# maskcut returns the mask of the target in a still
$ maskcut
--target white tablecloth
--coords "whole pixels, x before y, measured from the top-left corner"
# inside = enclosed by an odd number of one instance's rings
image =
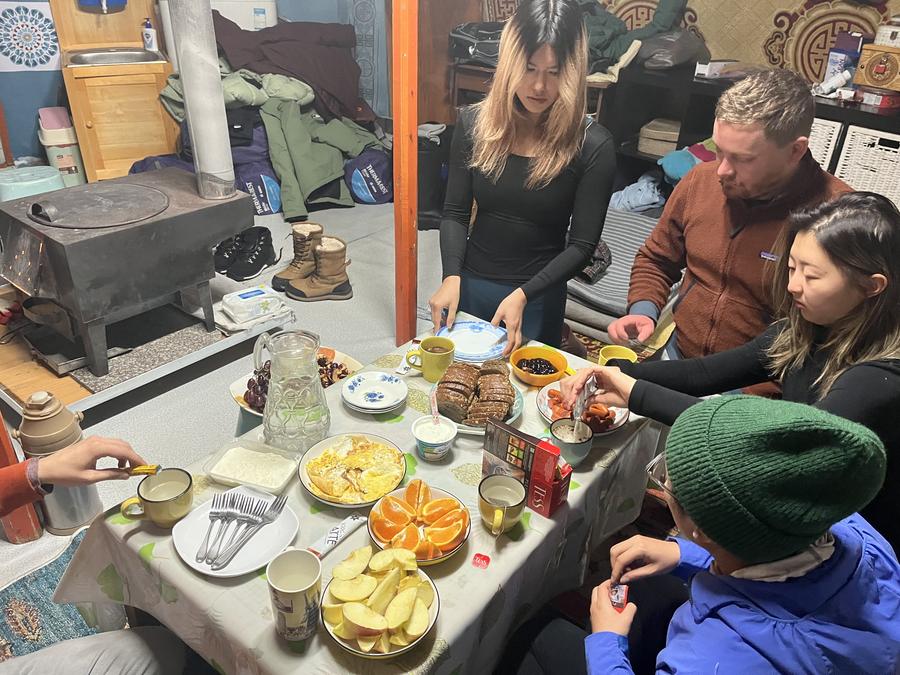
[[[214,579],[195,573],[179,559],[169,534],[148,524],[124,520],[115,508],[93,523],[61,582],[54,599],[58,602],[114,602],[137,607],[155,616],[221,672],[226,674],[293,673],[332,675],[336,673],[489,673],[502,653],[508,634],[537,608],[558,593],[580,585],[589,549],[638,516],[646,478],[643,469],[655,450],[659,430],[646,419],[634,419],[612,434],[598,438],[589,458],[574,471],[568,501],[549,520],[526,509],[521,525],[495,541],[478,518],[477,485],[481,476],[482,437],[458,437],[450,459],[435,465],[417,459],[410,424],[427,411],[429,383],[414,371],[405,377],[410,390],[407,407],[400,413],[372,417],[352,412],[341,403],[339,385],[325,390],[332,417],[330,433],[371,432],[391,439],[407,453],[407,480],[418,477],[459,497],[470,509],[473,530],[465,548],[448,561],[425,569],[439,588],[441,607],[436,627],[416,650],[389,661],[364,660],[341,651],[320,626],[318,634],[297,653],[276,635],[264,570],[233,579]],[[307,547],[351,512],[326,506],[309,497],[295,478],[287,489],[289,504],[301,520],[295,546]],[[512,379],[526,399],[523,414],[514,426],[540,436],[547,428],[534,403],[538,390]],[[354,549],[369,542],[363,526],[323,559],[323,586],[330,579],[332,567]],[[195,475],[195,507],[224,489],[206,478],[199,462],[187,468]],[[405,345],[366,368],[392,371],[410,347]],[[487,555],[491,561],[485,570],[471,564],[476,553]],[[586,363],[568,354],[570,366],[577,368]],[[261,435],[261,427],[247,435]]]

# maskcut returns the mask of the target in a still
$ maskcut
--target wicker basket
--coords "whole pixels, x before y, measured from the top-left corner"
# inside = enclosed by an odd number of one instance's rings
[[[819,163],[823,170],[828,171],[830,167],[834,152],[839,142],[843,126],[842,122],[814,118],[809,140],[809,148],[814,159]]]
[[[890,199],[900,208],[900,135],[849,125],[835,175],[856,190],[872,191],[881,194]]]

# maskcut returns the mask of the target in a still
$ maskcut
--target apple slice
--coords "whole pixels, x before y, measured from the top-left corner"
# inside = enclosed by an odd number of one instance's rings
[[[388,570],[395,565],[395,559],[393,553],[393,549],[385,549],[374,554],[371,558],[368,564],[369,569],[373,572],[379,572]]]
[[[323,615],[325,622],[332,626],[336,626],[343,622],[342,608],[342,604],[331,604],[327,603],[322,605],[323,611]]]
[[[416,571],[418,567],[416,559],[416,554],[411,550],[397,548],[399,549],[389,549],[394,557],[398,565],[405,571]]]
[[[329,589],[334,598],[343,602],[359,602],[369,597],[375,589],[377,585],[377,581],[373,577],[362,574],[350,580],[344,580],[336,579],[331,582]]]
[[[335,636],[345,640],[351,640],[356,639],[356,635],[353,631],[348,628],[346,624],[343,621],[332,628],[332,630]]]
[[[391,634],[390,639],[390,643],[397,646],[402,647],[408,646],[411,643],[405,632],[401,627],[397,632]]]
[[[379,653],[386,654],[391,651],[391,645],[389,639],[389,634],[386,630],[380,637],[376,643],[374,650]]]
[[[415,573],[406,575],[402,580],[401,578],[398,588],[399,592],[408,588],[414,588],[418,587],[419,581],[419,576]]]
[[[429,616],[428,609],[422,600],[416,597],[411,615],[403,628],[406,634],[409,638],[414,640],[424,635],[428,628],[429,620]]]
[[[366,546],[352,551],[347,558],[335,566],[332,572],[333,578],[341,580],[350,580],[361,574],[365,571],[373,552],[370,544]]]
[[[402,626],[410,619],[417,596],[418,592],[417,588],[407,588],[399,593],[391,602],[387,609],[385,616],[389,630],[394,630]]]
[[[430,607],[434,601],[435,596],[433,587],[426,579],[420,579],[417,589],[417,597],[425,604],[426,608],[430,608]]]
[[[402,574],[401,569],[394,567],[387,572],[379,583],[375,590],[368,598],[365,603],[369,608],[378,613],[384,615],[387,608],[391,601],[397,593],[399,580]]]
[[[358,645],[361,651],[367,653],[371,652],[373,648],[379,641],[381,637],[368,637],[358,636],[357,641]]]
[[[348,602],[342,607],[343,618],[343,622],[348,629],[354,631],[358,637],[379,637],[387,628],[387,621],[385,617],[375,612],[361,603],[355,602]]]

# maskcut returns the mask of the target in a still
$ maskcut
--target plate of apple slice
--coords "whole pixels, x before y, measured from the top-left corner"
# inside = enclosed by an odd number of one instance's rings
[[[430,632],[436,622],[440,607],[440,599],[436,586],[427,574],[419,569],[413,552],[405,549],[386,549],[373,554],[372,545],[355,550],[332,570],[332,578],[323,591],[322,614],[323,623],[329,635],[344,651],[368,659],[389,659],[411,650]]]

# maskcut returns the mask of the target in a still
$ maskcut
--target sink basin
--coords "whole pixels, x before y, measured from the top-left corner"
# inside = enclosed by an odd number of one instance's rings
[[[101,49],[78,50],[67,53],[67,66],[90,66],[158,62],[166,60],[160,53],[138,48],[105,48]]]

